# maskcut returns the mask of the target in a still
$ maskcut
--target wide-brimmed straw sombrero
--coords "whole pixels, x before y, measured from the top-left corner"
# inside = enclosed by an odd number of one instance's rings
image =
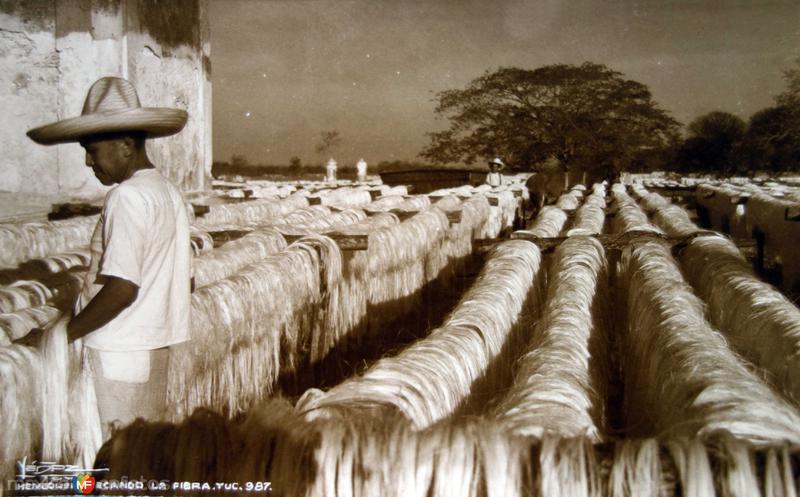
[[[154,138],[172,135],[180,131],[186,123],[188,116],[187,112],[181,109],[165,108],[141,107],[136,91],[132,84],[125,79],[113,77],[104,77],[95,82],[89,90],[80,116],[59,121],[32,129],[26,133],[32,140],[44,145],[79,141],[87,136],[130,131],[144,132],[147,138]]]
[[[489,166],[494,165],[496,165],[500,167],[500,168],[504,168],[506,166],[505,165],[500,158],[496,157],[494,159],[489,162]]]

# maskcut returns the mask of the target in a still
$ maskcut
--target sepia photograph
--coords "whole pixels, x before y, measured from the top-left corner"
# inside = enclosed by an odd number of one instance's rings
[[[0,363],[0,496],[562,497],[796,497],[800,491],[800,257],[800,98],[800,1],[788,0],[0,0]]]

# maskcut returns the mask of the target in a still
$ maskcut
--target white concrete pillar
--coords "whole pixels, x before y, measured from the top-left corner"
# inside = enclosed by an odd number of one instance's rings
[[[357,181],[362,182],[366,181],[367,171],[367,162],[362,158],[356,163],[357,175]]]
[[[326,182],[336,182],[337,178],[337,173],[338,165],[336,161],[331,157],[326,164]]]

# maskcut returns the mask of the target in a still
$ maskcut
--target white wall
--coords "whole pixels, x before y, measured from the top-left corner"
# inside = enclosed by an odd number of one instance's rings
[[[148,141],[150,157],[163,172],[185,190],[202,190],[211,174],[211,89],[208,58],[210,47],[206,0],[171,0],[167,2],[148,0],[22,0],[0,3],[0,106],[4,111],[0,128],[0,150],[4,151],[0,171],[0,191],[40,193],[91,197],[102,193],[104,189],[85,166],[83,150],[76,144],[45,146],[35,144],[24,134],[28,129],[60,119],[79,115],[88,87],[101,76],[124,76],[136,86],[142,106],[162,106],[182,108],[189,112],[189,122],[179,135]]]

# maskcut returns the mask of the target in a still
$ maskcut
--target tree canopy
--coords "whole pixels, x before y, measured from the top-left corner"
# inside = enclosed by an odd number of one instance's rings
[[[685,172],[709,172],[731,174],[737,169],[737,162],[734,150],[745,134],[747,127],[746,123],[740,118],[727,112],[719,111],[714,111],[697,118],[688,125],[689,135],[678,151],[679,170]]]
[[[342,138],[340,132],[336,130],[332,130],[330,131],[323,131],[320,136],[320,140],[315,147],[315,151],[319,154],[324,154],[339,146],[342,142]]]
[[[682,172],[700,172],[726,175],[735,174],[752,174],[758,172],[777,173],[800,170],[800,58],[795,61],[795,67],[783,72],[787,85],[785,90],[774,98],[774,105],[760,110],[751,116],[747,122],[727,112],[715,111],[695,119],[688,127],[688,136],[677,149],[674,164],[676,170]]]
[[[601,64],[585,63],[579,66],[559,64],[546,66],[531,70],[516,68],[502,68],[473,80],[466,88],[443,91],[437,95],[436,113],[451,123],[447,130],[429,133],[432,142],[419,155],[435,163],[462,162],[469,163],[499,155],[515,169],[529,169],[551,155],[571,169],[586,170],[611,169],[624,171],[641,152],[665,147],[678,139],[678,123],[655,103],[647,86],[624,78],[622,74]]]
[[[760,110],[750,118],[749,126],[739,146],[739,156],[744,169],[751,171],[763,171],[780,172],[796,170],[800,167],[800,105],[779,105]]]
[[[800,108],[800,57],[795,62],[795,68],[784,71],[784,78],[787,83],[787,89],[775,98],[777,106],[785,106],[791,108]]]

